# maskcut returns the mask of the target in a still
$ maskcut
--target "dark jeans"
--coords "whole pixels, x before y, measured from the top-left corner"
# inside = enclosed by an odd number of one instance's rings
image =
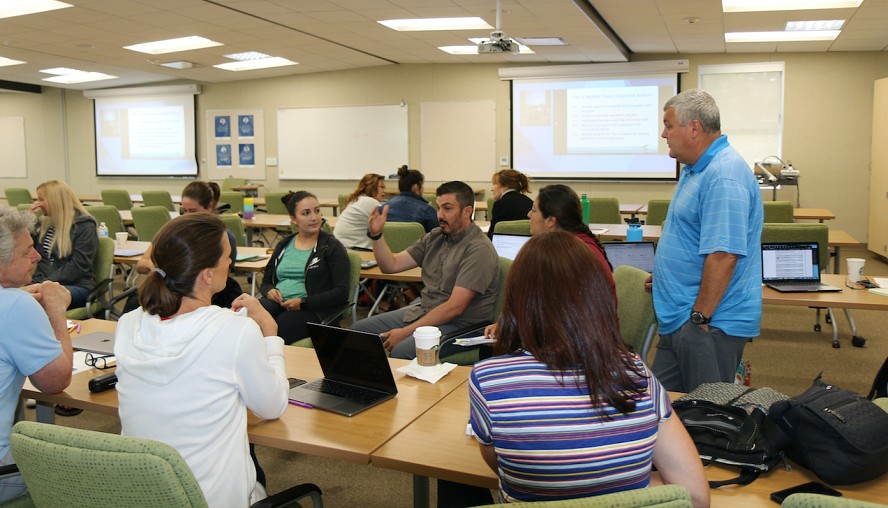
[[[288,345],[304,338],[309,337],[307,326],[307,322],[320,322],[321,318],[313,311],[307,310],[288,311],[279,304],[264,297],[261,297],[260,302],[263,306],[275,319],[278,325],[278,334]]]

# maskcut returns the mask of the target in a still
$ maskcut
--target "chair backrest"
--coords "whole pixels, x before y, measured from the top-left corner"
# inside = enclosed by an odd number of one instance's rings
[[[101,191],[101,197],[104,205],[114,206],[119,210],[130,210],[134,207],[128,191],[117,189],[106,189]]]
[[[170,211],[176,211],[170,193],[164,190],[150,190],[142,192],[142,198],[144,206],[164,206]]]
[[[632,347],[639,356],[647,363],[647,358],[656,327],[656,321],[651,293],[645,289],[644,284],[649,274],[643,270],[625,265],[616,268],[613,274],[615,280],[618,303],[618,312],[621,337],[626,344]]]
[[[523,220],[500,221],[495,224],[494,229],[494,233],[510,234],[529,235],[531,234],[530,229],[530,219],[525,219]]]
[[[246,238],[244,226],[242,220],[238,215],[228,214],[224,214],[219,216],[225,225],[227,229],[231,231],[234,235],[237,247],[242,247],[246,246]]]
[[[219,204],[226,204],[230,205],[229,212],[234,213],[244,212],[244,195],[242,192],[232,191],[221,191]]]
[[[783,242],[817,242],[819,251],[819,265],[822,271],[829,268],[829,259],[830,255],[829,246],[829,233],[827,224],[819,223],[765,223],[763,227],[761,239],[762,243]],[[752,253],[752,254],[760,256],[760,253]]]
[[[438,209],[437,202],[437,195],[434,193],[425,193],[424,192],[423,197],[436,211]]]
[[[793,210],[793,204],[789,201],[763,201],[764,211],[764,223],[794,223]]]
[[[662,225],[665,221],[669,205],[672,200],[664,199],[656,199],[654,200],[648,200],[647,214],[645,220],[645,224],[650,225]]]
[[[110,284],[103,287],[101,284],[108,279],[113,279],[114,275],[113,269],[114,259],[115,241],[108,237],[99,237],[97,250],[93,263],[94,277],[98,288],[102,288],[101,293],[110,292],[111,287]],[[79,308],[69,309],[66,313],[68,319],[87,319],[91,317],[102,308],[96,304],[95,298],[87,301],[84,307]]]
[[[246,178],[239,178],[229,177],[224,179],[223,180],[221,186],[220,186],[222,191],[226,191],[231,190],[232,187],[238,186],[242,186],[246,185]]]
[[[541,502],[524,502],[510,503],[509,507],[524,508],[540,508],[544,507],[549,508],[610,508],[614,507],[625,508],[692,508],[690,492],[684,487],[672,484],[625,491],[589,497]],[[475,508],[494,508],[502,505],[487,505]]]
[[[8,205],[11,207],[16,207],[21,204],[27,204],[30,206],[33,202],[31,192],[25,188],[5,188],[5,194],[7,198]]]
[[[589,198],[590,206],[590,223],[597,224],[622,224],[622,219],[620,212],[619,201],[615,198]]]
[[[414,222],[392,222],[390,221],[385,224],[383,232],[383,237],[393,253],[401,252],[410,246],[425,234],[425,229],[421,224]]]
[[[22,421],[14,426],[10,441],[14,456],[36,506],[58,507],[69,506],[130,506],[175,507],[206,507],[207,503],[194,475],[178,452],[168,445],[150,440],[34,422]]]
[[[493,209],[495,199],[493,197],[489,197],[486,199],[487,207],[486,216],[486,220],[490,221],[492,218],[492,207]]]
[[[141,241],[152,241],[158,230],[170,220],[169,212],[166,208],[159,206],[146,206],[144,207],[133,207],[132,212],[134,226]]]
[[[493,320],[495,323],[499,318],[504,300],[505,293],[506,279],[510,268],[513,262],[510,258],[499,257],[499,283],[496,295]]]
[[[342,212],[345,208],[348,200],[349,194],[340,194],[337,196],[339,213],[343,213]]]
[[[116,233],[127,231],[124,225],[119,212],[115,206],[107,205],[88,205],[84,207],[90,215],[95,218],[97,224],[104,222],[109,232],[109,237],[114,237]]]
[[[268,214],[282,214],[287,215],[288,213],[286,206],[281,200],[287,193],[285,192],[266,192],[265,197],[266,204],[265,207]]]

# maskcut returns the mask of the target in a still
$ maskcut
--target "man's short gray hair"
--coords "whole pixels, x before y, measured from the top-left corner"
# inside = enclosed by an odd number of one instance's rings
[[[16,238],[23,230],[32,234],[36,221],[36,215],[25,211],[19,211],[13,208],[4,207],[0,209],[0,267],[4,267],[10,263],[13,259],[15,254]]]
[[[680,93],[669,100],[664,106],[663,111],[673,108],[680,126],[685,126],[693,120],[698,120],[706,133],[720,132],[720,115],[718,107],[713,97],[703,89],[691,89]]]

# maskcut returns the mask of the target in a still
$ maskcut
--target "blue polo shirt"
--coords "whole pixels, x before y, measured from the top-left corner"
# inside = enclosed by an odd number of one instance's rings
[[[759,335],[762,303],[760,242],[763,223],[763,209],[759,187],[749,166],[729,144],[726,136],[722,135],[710,145],[695,164],[684,166],[664,223],[655,259],[653,296],[660,334],[674,333],[688,320],[699,291],[705,260],[708,254],[719,251],[738,255],[737,264],[726,292],[712,316],[711,325],[734,337],[754,337]]]

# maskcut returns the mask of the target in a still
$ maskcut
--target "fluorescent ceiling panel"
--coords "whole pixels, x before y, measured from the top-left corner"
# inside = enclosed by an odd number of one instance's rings
[[[44,78],[43,81],[66,84],[73,84],[104,80],[117,78],[117,76],[109,75],[97,72],[79,72],[81,73],[76,73],[61,75],[49,78]]]
[[[414,19],[403,19],[381,20],[377,22],[391,29],[399,31],[422,31],[455,30],[492,29],[493,27],[479,17],[463,17],[461,18],[436,18]]]
[[[722,0],[723,8],[724,13],[734,12],[786,11],[791,10],[811,10],[845,8],[855,8],[859,7],[863,0]]]
[[[790,21],[786,23],[785,28],[786,31],[798,31],[821,30],[840,30],[844,24],[846,20],[810,20],[806,21]]]
[[[63,2],[51,0],[0,0],[0,18],[7,18],[37,13],[72,7],[73,5]]]
[[[0,67],[5,66],[9,66],[23,64],[27,62],[7,58],[3,57],[0,57]]]
[[[219,46],[224,44],[197,36],[190,36],[180,38],[137,44],[123,47],[125,49],[155,55]]]
[[[284,58],[278,57],[269,57],[260,59],[231,62],[215,65],[213,67],[231,71],[242,71],[278,67],[298,64],[298,62],[294,62]]]
[[[773,31],[751,32],[737,32],[725,33],[725,42],[729,43],[740,42],[795,42],[818,41],[827,41],[834,40],[839,34],[841,30],[822,30],[818,31],[811,30],[807,31]]]

